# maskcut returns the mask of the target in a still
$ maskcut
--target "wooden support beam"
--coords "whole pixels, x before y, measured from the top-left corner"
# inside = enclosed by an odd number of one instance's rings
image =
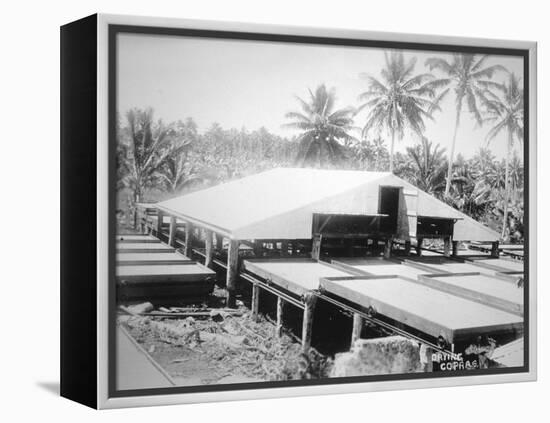
[[[281,337],[282,335],[284,320],[283,316],[285,303],[284,299],[282,297],[278,297],[277,300],[277,310],[276,331],[276,335],[277,337]]]
[[[255,322],[258,320],[259,308],[260,286],[256,283],[254,283],[252,287],[251,311],[251,316],[253,321]]]
[[[253,250],[255,257],[262,257],[263,253],[263,242],[259,240],[255,240],[253,244]]]
[[[450,257],[451,255],[451,237],[449,236],[445,236],[444,239],[444,244],[443,253],[445,257]]]
[[[212,231],[207,229],[206,231],[205,229],[205,266],[209,268],[212,268],[213,262],[213,235]]]
[[[422,250],[423,238],[417,238],[417,242],[416,251],[418,257],[422,256]]]
[[[322,236],[317,234],[316,236],[315,234],[312,240],[312,246],[311,257],[316,260],[320,259],[321,248]]]
[[[176,217],[171,215],[170,219],[169,236],[168,244],[173,247],[177,246],[176,245],[176,236],[177,226]]]
[[[215,235],[216,243],[216,249],[218,252],[222,252],[223,248],[223,236],[219,234],[216,233]]]
[[[303,313],[302,338],[302,351],[305,353],[309,352],[311,344],[313,324],[314,312],[317,300],[317,296],[309,292],[304,295],[304,301],[305,307]]]
[[[157,236],[158,237],[160,238],[162,232],[162,228],[164,213],[160,210],[158,210],[157,215],[157,224],[156,228]]]
[[[405,241],[405,254],[406,256],[410,256],[411,248],[411,242],[412,241],[409,240]]]
[[[458,241],[452,241],[452,255],[453,257],[457,257],[458,255]]]
[[[499,241],[495,241],[491,243],[491,257],[499,258]]]
[[[384,258],[388,259],[391,258],[392,252],[392,246],[393,240],[391,237],[385,240],[384,253]]]
[[[239,257],[238,253],[239,245],[239,241],[231,239],[229,242],[229,246],[228,250],[227,259],[226,285],[227,295],[227,306],[233,308],[236,306],[235,300],[236,290],[236,286],[238,274],[238,262]]]
[[[281,243],[281,255],[284,256],[288,256],[289,252],[289,241],[287,240],[283,240]]]
[[[184,251],[184,255],[190,258],[192,257],[190,257],[192,250],[193,243],[194,237],[194,233],[193,224],[189,222],[186,223],[185,232],[185,240]]]
[[[351,342],[351,346],[355,345],[355,340],[360,339],[362,330],[363,329],[364,321],[363,317],[357,313],[353,313],[353,324]]]

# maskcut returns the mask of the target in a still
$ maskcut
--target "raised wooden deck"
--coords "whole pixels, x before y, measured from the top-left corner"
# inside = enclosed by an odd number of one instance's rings
[[[373,308],[377,314],[401,323],[434,337],[442,336],[451,343],[474,336],[504,332],[520,332],[523,328],[523,318],[515,314],[510,313],[433,288],[403,277],[363,277],[322,278],[320,284],[324,291],[366,308]]]
[[[327,264],[310,259],[251,259],[243,261],[243,270],[245,270],[298,296],[305,294],[306,292],[318,289],[320,278],[324,277],[347,276],[351,273],[335,268]]]
[[[142,265],[149,264],[147,265],[164,264],[177,264],[191,260],[189,258],[177,252],[144,253],[138,252],[133,253],[118,253],[116,256],[117,265]]]
[[[164,244],[160,242],[156,243],[152,243],[148,242],[144,243],[140,242],[116,242],[116,249],[117,253],[163,253],[174,252],[175,249]]]
[[[454,295],[482,303],[505,311],[523,316],[523,289],[514,284],[492,276],[479,274],[459,275],[422,275],[418,278],[418,282]]]
[[[424,269],[393,261],[375,258],[371,259],[343,259],[333,260],[332,263],[337,266],[342,266],[343,271],[347,269],[363,272],[367,275],[376,275],[380,276],[391,275],[402,276],[412,278],[416,278],[420,275],[434,273]]]

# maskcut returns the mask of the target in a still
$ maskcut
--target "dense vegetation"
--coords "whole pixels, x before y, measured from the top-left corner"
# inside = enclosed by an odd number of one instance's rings
[[[128,222],[133,218],[135,202],[158,200],[276,167],[294,166],[382,171],[390,171],[474,218],[501,232],[503,240],[523,241],[523,160],[512,152],[515,144],[523,142],[523,93],[519,79],[499,65],[485,67],[486,56],[454,54],[451,61],[433,58],[425,64],[431,69],[440,71],[441,77],[429,73],[415,74],[416,60],[405,61],[401,52],[392,52],[386,55],[386,62],[380,79],[369,75],[360,75],[367,82],[367,90],[358,94],[358,107],[335,108],[335,91],[321,84],[304,99],[296,97],[298,108],[293,110],[290,98],[286,125],[299,130],[300,134],[290,139],[274,135],[264,128],[252,131],[241,129],[226,129],[215,123],[201,134],[192,118],[170,123],[155,119],[152,110],[130,110],[118,118],[117,162],[120,217]],[[437,119],[441,101],[453,89],[455,97],[456,119],[451,152],[447,152],[436,140],[428,140],[424,135],[425,121]],[[464,104],[485,132],[486,138],[477,154],[468,159],[454,153],[456,137]],[[507,155],[503,160],[497,160],[490,150],[490,142],[501,133],[506,133]],[[404,153],[394,152],[394,142],[402,140],[407,131],[418,141]],[[508,74],[506,83],[495,82],[492,78],[498,71]],[[357,112],[367,109],[366,122],[357,122]]]

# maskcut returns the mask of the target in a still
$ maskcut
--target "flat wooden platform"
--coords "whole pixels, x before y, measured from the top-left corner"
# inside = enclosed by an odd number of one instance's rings
[[[330,265],[321,263],[314,260],[302,259],[253,259],[243,261],[243,269],[294,294],[300,296],[309,291],[314,290],[319,288],[319,281],[321,277],[342,276],[349,276],[349,273],[332,267]]]
[[[116,249],[118,253],[161,253],[174,252],[175,249],[166,245],[162,243],[138,243],[116,242]]]
[[[116,259],[117,265],[127,265],[160,264],[176,264],[190,260],[189,258],[177,252],[143,253],[116,253]]]
[[[418,279],[419,283],[468,299],[482,303],[505,311],[523,316],[523,289],[514,284],[492,276],[479,274],[477,275],[439,275],[433,276],[421,275]]]
[[[472,264],[500,272],[515,272],[520,273],[524,272],[524,265],[523,261],[502,259],[495,258],[493,259],[472,259],[471,262]]]
[[[187,282],[200,281],[210,277],[215,277],[216,273],[201,264],[189,260],[184,264],[177,264],[164,266],[154,265],[131,265],[117,266],[116,271],[117,278],[126,282],[131,282],[136,283],[143,282],[147,283],[158,282]]]
[[[321,287],[326,291],[365,308],[372,307],[379,314],[409,326],[434,337],[443,336],[449,342],[455,342],[459,339],[468,339],[475,336],[500,332],[511,332],[515,333],[523,329],[523,318],[519,316],[438,290],[401,277],[361,277],[357,276],[346,278],[323,278],[320,283]]]
[[[116,384],[117,390],[127,390],[153,388],[162,388],[175,386],[175,384],[169,376],[135,340],[123,329],[119,325],[116,332]]]
[[[370,275],[377,275],[381,276],[388,275],[392,275],[409,277],[414,279],[421,275],[430,273],[429,271],[405,264],[392,262],[392,261],[376,259],[355,259],[343,259],[333,260],[332,263],[336,265],[340,265],[344,266],[344,270],[347,266]]]
[[[136,234],[125,235],[117,234],[116,239],[117,243],[156,243],[160,243],[160,240],[150,235]]]

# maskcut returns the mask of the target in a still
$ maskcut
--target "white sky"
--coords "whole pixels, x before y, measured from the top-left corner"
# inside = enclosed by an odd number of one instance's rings
[[[132,107],[154,107],[156,117],[168,122],[191,117],[198,123],[200,132],[205,130],[215,121],[227,129],[244,127],[250,131],[265,126],[270,132],[289,137],[297,132],[283,127],[286,112],[300,109],[294,95],[307,99],[307,88],[315,89],[321,83],[336,89],[337,101],[336,107],[359,106],[357,96],[367,89],[367,83],[358,77],[362,71],[378,78],[384,63],[383,49],[314,45],[130,34],[119,34],[118,39],[118,111],[123,114]],[[436,113],[434,122],[427,122],[426,136],[449,151],[454,127],[455,112],[454,95],[450,93],[442,105],[443,111]],[[467,111],[463,111],[457,141],[456,152],[470,158],[485,142],[488,127],[478,128]],[[523,77],[523,58],[494,56],[486,64],[500,63],[519,76]],[[429,71],[424,66],[425,59],[438,54],[433,52],[405,51],[406,58],[418,57],[416,73]],[[491,141],[491,150],[499,157],[503,157],[505,150],[505,134]],[[418,141],[410,133],[396,148],[398,152]],[[363,111],[356,119],[356,126],[363,127],[367,111]],[[496,80],[505,79],[501,74]]]

